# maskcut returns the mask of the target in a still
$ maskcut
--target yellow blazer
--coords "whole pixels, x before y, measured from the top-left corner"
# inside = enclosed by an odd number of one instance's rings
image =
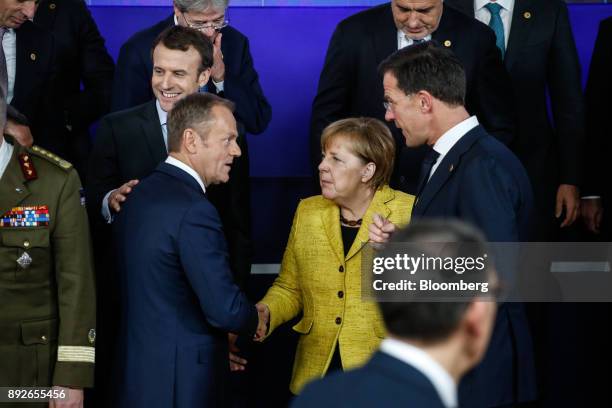
[[[377,348],[385,333],[384,325],[377,306],[374,302],[361,302],[361,249],[368,240],[368,228],[375,213],[381,214],[395,224],[401,226],[408,224],[415,197],[385,186],[374,195],[355,240],[345,258],[339,216],[339,206],[319,195],[302,200],[297,208],[279,275],[261,302],[270,308],[270,333],[280,325],[294,318],[302,311],[304,316],[293,328],[300,336],[295,359],[290,389],[294,394],[298,394],[306,383],[325,374],[330,363],[336,343],[339,342],[342,365],[346,369],[363,364]]]

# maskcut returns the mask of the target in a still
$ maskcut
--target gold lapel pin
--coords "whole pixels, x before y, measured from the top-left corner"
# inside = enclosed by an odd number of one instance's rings
[[[526,11],[523,15],[524,18],[526,19],[530,19],[532,15],[531,14],[529,11]]]
[[[449,40],[445,40],[444,42],[444,46],[446,47],[450,47],[452,44],[453,43]]]

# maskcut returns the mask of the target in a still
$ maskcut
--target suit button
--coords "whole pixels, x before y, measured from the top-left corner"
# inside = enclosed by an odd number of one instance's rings
[[[344,296],[344,292],[342,291],[338,291],[337,295],[338,295],[339,298],[343,298]]]
[[[49,5],[49,9],[54,10],[56,8],[56,4],[52,3]]]
[[[30,59],[33,61],[37,60],[36,59],[36,55],[35,53],[31,53],[30,55]]]
[[[341,265],[338,270],[340,271],[338,272],[344,272],[344,267]]]
[[[338,325],[340,325],[342,321],[341,317],[337,317],[335,320],[335,323]]]
[[[41,336],[41,341],[44,343],[48,342],[47,341],[47,337],[44,335]]]
[[[23,245],[25,248],[29,248],[30,246],[30,242],[27,240],[26,239],[23,243]]]
[[[401,176],[400,179],[400,181],[402,184],[405,183],[405,176]]]

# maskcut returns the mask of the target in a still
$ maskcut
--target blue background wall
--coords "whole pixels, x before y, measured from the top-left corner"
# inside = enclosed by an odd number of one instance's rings
[[[363,7],[231,7],[229,13],[231,24],[249,37],[256,68],[260,74],[262,86],[273,108],[273,119],[267,131],[259,136],[248,136],[252,177],[294,177],[309,176],[308,133],[311,103],[314,96],[329,39],[334,28],[340,20],[363,9]],[[107,40],[107,47],[115,58],[121,45],[131,34],[168,16],[171,11],[171,7],[146,7],[92,6],[91,10],[103,35]],[[576,5],[570,5],[570,14],[583,68],[583,83],[586,76],[599,21],[612,14],[612,5]],[[372,4],[381,1],[371,0]]]

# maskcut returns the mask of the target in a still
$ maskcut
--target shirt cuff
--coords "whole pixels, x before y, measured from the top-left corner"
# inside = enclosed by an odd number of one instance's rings
[[[582,197],[580,198],[584,200],[589,199],[601,199],[601,196],[594,195],[591,195]]]
[[[224,81],[216,82],[213,79],[212,81],[217,91],[217,93],[223,92],[224,90]]]
[[[113,217],[110,211],[109,205],[108,202],[110,194],[116,190],[110,190],[104,197],[102,203],[101,210],[101,214],[104,219],[108,224],[112,223],[113,219]]]

